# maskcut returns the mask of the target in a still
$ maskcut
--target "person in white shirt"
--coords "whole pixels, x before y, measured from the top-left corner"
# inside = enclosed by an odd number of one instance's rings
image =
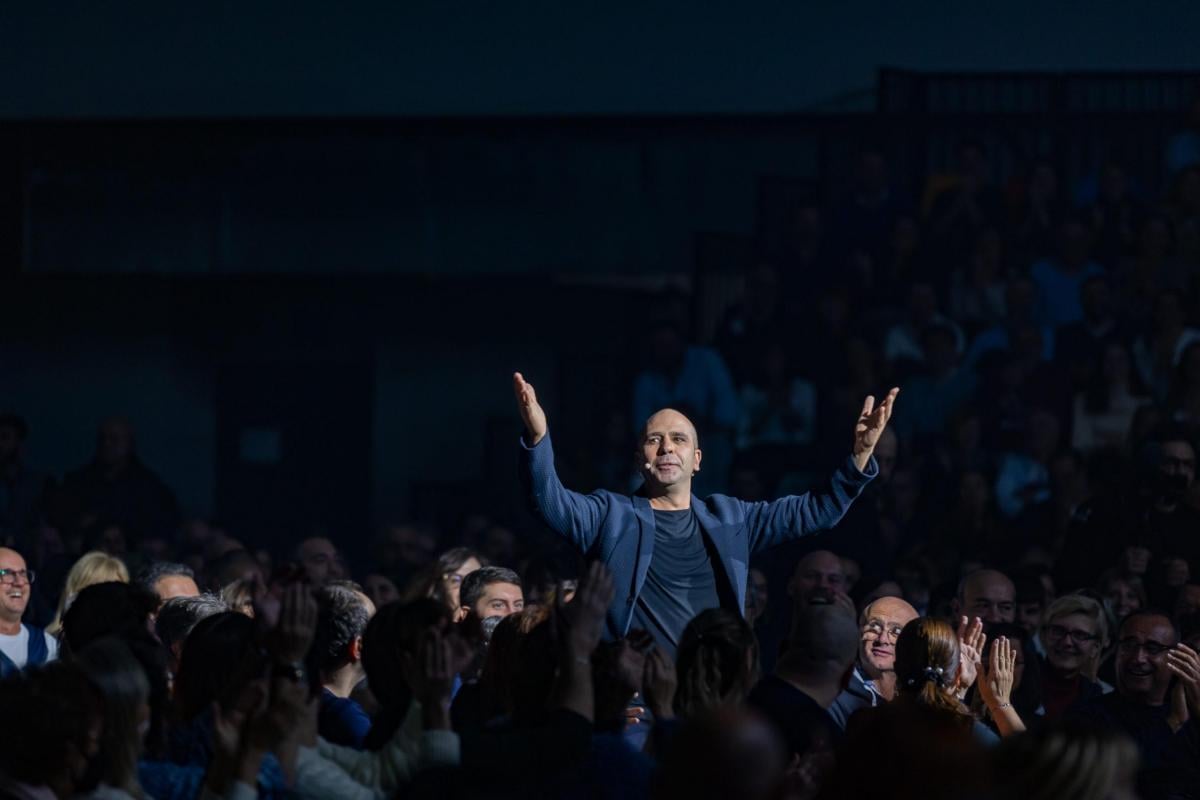
[[[28,569],[24,559],[17,551],[7,548],[0,548],[0,677],[5,677],[23,670],[28,666],[36,666],[52,660],[57,656],[58,645],[55,639],[40,628],[22,623],[22,618],[28,605],[35,573]]]

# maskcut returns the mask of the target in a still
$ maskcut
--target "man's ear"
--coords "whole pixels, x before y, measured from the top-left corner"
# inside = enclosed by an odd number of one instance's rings
[[[357,663],[361,662],[363,645],[363,640],[360,635],[352,640],[348,647],[348,654],[350,663]]]
[[[695,460],[693,474],[697,473],[700,471],[702,456],[702,452],[698,447],[694,452],[694,456]]]
[[[460,606],[454,613],[452,621],[456,624],[461,622],[466,619],[466,618],[469,613],[469,609],[465,606]]]

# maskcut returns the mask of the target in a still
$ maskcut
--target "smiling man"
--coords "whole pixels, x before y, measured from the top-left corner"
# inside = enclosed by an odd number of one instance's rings
[[[860,636],[857,663],[851,675],[849,683],[829,709],[829,713],[840,728],[844,730],[851,715],[860,709],[874,707],[895,697],[895,644],[904,627],[919,616],[915,609],[907,602],[897,597],[882,597],[865,607],[860,618]]]
[[[1144,769],[1169,773],[1180,765],[1195,764],[1200,760],[1200,738],[1197,734],[1197,717],[1200,713],[1200,658],[1195,651],[1180,643],[1178,631],[1166,613],[1140,609],[1129,614],[1120,624],[1115,666],[1117,691],[1083,702],[1066,716],[1125,733],[1138,744]]]
[[[29,601],[32,583],[35,577],[34,573],[28,570],[24,559],[19,553],[8,548],[0,548],[0,643],[0,677],[6,677],[30,666],[36,666],[54,659],[57,654],[57,641],[41,629],[21,622]]]
[[[851,455],[825,486],[805,494],[755,504],[716,494],[701,501],[692,494],[692,478],[702,467],[703,455],[696,427],[683,413],[664,408],[647,419],[634,454],[644,485],[632,496],[603,491],[582,495],[565,489],[557,477],[546,417],[532,386],[518,373],[513,376],[514,389],[526,431],[523,438],[521,476],[535,512],[552,529],[607,565],[621,591],[606,617],[606,638],[618,639],[635,626],[649,631],[664,650],[673,656],[684,627],[699,611],[719,606],[744,615],[750,556],[771,546],[833,527],[877,471],[872,452],[889,420],[898,389],[892,389],[880,404],[867,397],[854,430]]]

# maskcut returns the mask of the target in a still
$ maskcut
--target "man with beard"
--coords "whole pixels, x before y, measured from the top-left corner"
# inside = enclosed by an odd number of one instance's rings
[[[843,731],[851,715],[862,708],[870,708],[892,700],[896,691],[894,664],[895,656],[895,644],[904,627],[919,616],[915,609],[907,602],[897,597],[882,597],[864,608],[860,618],[860,637],[857,660],[848,685],[835,700],[829,710],[830,715]]]
[[[1200,659],[1195,651],[1179,642],[1178,632],[1168,615],[1151,610],[1131,612],[1119,628],[1116,662],[1116,691],[1093,699],[1078,706],[1067,716],[1123,732],[1134,740],[1140,750],[1143,769],[1157,784],[1164,780],[1178,786],[1181,770],[1194,769],[1200,761],[1200,726],[1196,718],[1200,711]]]
[[[546,417],[532,386],[518,373],[513,376],[514,391],[526,430],[521,443],[521,478],[535,512],[550,528],[608,566],[621,593],[608,610],[605,637],[614,640],[625,636],[632,627],[649,631],[662,649],[673,657],[684,627],[701,611],[719,606],[744,615],[750,556],[754,553],[836,525],[877,469],[872,453],[891,415],[898,388],[893,388],[877,406],[873,397],[866,398],[854,430],[851,454],[825,485],[803,495],[754,504],[718,494],[703,500],[692,496],[692,480],[703,464],[696,428],[685,415],[673,409],[661,409],[646,420],[635,454],[644,483],[632,497],[601,490],[585,496],[566,490],[557,477]]]

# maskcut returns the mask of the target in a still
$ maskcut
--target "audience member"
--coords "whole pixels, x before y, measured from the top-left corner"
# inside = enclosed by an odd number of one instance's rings
[[[1016,589],[1011,579],[999,571],[988,569],[982,569],[968,575],[961,580],[954,605],[954,614],[976,616],[986,624],[1007,623],[1015,623],[1017,606],[1016,597]]]
[[[62,617],[70,605],[84,588],[98,583],[113,582],[129,583],[130,577],[125,565],[121,560],[100,551],[93,551],[82,555],[69,570],[59,599],[59,603],[53,620],[46,629],[46,633],[57,638],[62,628]]]
[[[351,694],[366,675],[362,665],[363,634],[371,617],[367,607],[354,591],[338,586],[328,585],[317,591],[318,615],[310,663],[320,680],[321,687],[318,731],[321,737],[332,743],[362,749],[371,725],[370,719],[359,703],[351,698]]]
[[[310,585],[320,587],[332,580],[346,578],[346,568],[341,555],[334,544],[327,538],[318,536],[305,539],[297,547],[295,556],[296,560],[302,567]]]
[[[741,703],[759,678],[758,646],[752,631],[740,613],[714,607],[698,614],[683,631],[676,659],[678,686],[675,698],[675,710],[682,718],[689,718],[728,703]]]
[[[456,621],[466,619],[470,614],[478,621],[495,616],[503,617],[521,611],[524,607],[524,596],[520,577],[512,570],[501,567],[483,567],[469,574],[463,580],[460,589],[460,604],[456,612]]]
[[[1184,777],[1195,777],[1200,759],[1200,739],[1193,719],[1200,711],[1200,660],[1195,651],[1179,642],[1178,630],[1166,614],[1150,610],[1132,612],[1122,623],[1117,633],[1116,691],[1079,703],[1068,715],[1098,728],[1108,728],[1128,735],[1139,747],[1142,771],[1150,773],[1151,780],[1179,783],[1178,773],[1183,772]],[[1178,697],[1170,697],[1173,690]]]
[[[138,575],[138,583],[147,589],[157,594],[162,602],[178,597],[192,597],[200,594],[195,578],[195,572],[189,567],[182,564],[158,561],[153,562],[142,569]]]
[[[864,607],[859,622],[859,639],[857,658],[847,684],[829,707],[829,713],[839,728],[845,730],[852,715],[860,709],[871,708],[894,699],[896,693],[895,644],[905,627],[919,615],[912,606],[900,598],[891,596],[878,599]]]
[[[112,523],[137,540],[147,536],[170,534],[179,522],[178,506],[174,495],[155,473],[142,463],[136,451],[134,432],[129,422],[119,418],[110,418],[102,424],[98,433],[95,458],[91,463],[66,475],[55,499],[55,515],[59,525],[69,530],[84,530],[99,523]]]
[[[29,600],[35,573],[29,570],[22,556],[10,548],[0,547],[0,592],[4,593],[0,599],[0,677],[5,677],[30,667],[37,666],[55,658],[58,650],[58,642],[54,637],[40,628],[22,622]]]
[[[829,710],[850,678],[858,649],[858,632],[852,612],[840,606],[808,606],[800,611],[794,623],[787,650],[780,660],[774,673],[763,678],[752,690],[747,699],[749,705],[757,709],[775,725],[793,759],[797,758],[810,765],[810,771],[819,773],[821,762],[831,760],[839,732]],[[813,776],[818,786],[822,780]]]
[[[466,547],[455,547],[442,553],[427,567],[418,574],[404,592],[404,599],[410,601],[423,597],[432,597],[444,603],[453,615],[461,607],[460,596],[461,586],[466,576],[488,565],[476,552]]]
[[[1091,598],[1078,594],[1070,594],[1059,598],[1047,608],[1039,637],[1046,651],[1042,668],[1045,714],[1047,719],[1054,720],[1062,717],[1074,704],[1085,703],[1102,694],[1103,690],[1096,679],[1101,654],[1108,645],[1107,619],[1101,603]]]

